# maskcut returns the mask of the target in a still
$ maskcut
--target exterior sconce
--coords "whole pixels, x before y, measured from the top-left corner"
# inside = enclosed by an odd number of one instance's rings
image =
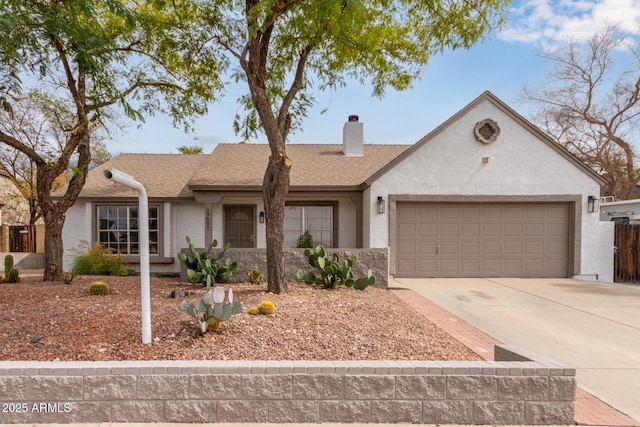
[[[595,196],[588,196],[588,211],[589,213],[593,213],[598,212],[599,208],[599,198]]]
[[[382,196],[378,196],[377,199],[377,212],[378,214],[382,214],[385,213],[385,201]]]
[[[484,164],[488,164],[492,159],[492,157],[483,157],[482,160]]]
[[[265,222],[265,215],[264,211],[261,211],[259,214],[259,223],[261,223],[261,224]]]

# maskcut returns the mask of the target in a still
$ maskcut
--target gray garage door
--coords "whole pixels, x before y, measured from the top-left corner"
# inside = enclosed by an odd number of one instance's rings
[[[433,204],[427,203],[397,203],[396,277],[567,277],[569,252],[569,205],[565,203],[508,203],[502,204],[478,203]]]

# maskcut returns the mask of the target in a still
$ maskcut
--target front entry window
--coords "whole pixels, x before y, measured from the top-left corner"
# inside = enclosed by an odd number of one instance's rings
[[[285,210],[284,233],[284,243],[285,247],[295,247],[299,238],[305,231],[309,231],[313,239],[315,245],[321,244],[326,247],[334,247],[334,206],[330,205],[326,206],[286,206]]]
[[[139,210],[138,206],[97,206],[97,222],[98,226],[97,235],[97,242],[106,249],[110,249],[115,253],[125,255],[138,255],[140,250],[139,243]],[[157,206],[149,206],[149,253],[156,256],[159,252],[159,210]]]

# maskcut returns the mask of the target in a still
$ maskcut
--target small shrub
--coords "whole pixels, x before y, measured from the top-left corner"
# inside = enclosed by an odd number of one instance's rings
[[[105,282],[99,281],[95,281],[90,284],[89,289],[89,293],[92,295],[108,295],[109,293],[109,287]]]
[[[67,272],[63,272],[62,275],[63,282],[66,284],[71,284],[72,282],[76,276],[75,272],[74,271],[71,271]]]
[[[253,315],[261,314],[260,313],[259,308],[257,306],[253,306],[255,307],[251,307],[248,311],[248,314]]]
[[[297,239],[296,248],[312,248],[314,247],[314,243],[313,238],[309,231],[305,230],[303,234]]]
[[[256,269],[253,269],[248,272],[247,273],[248,279],[250,284],[255,285],[261,285],[264,279],[264,275],[260,270]]]
[[[113,254],[112,250],[105,250],[102,245],[98,244],[88,249],[87,252],[76,256],[72,270],[74,274],[89,275],[101,275],[124,276],[128,275],[132,272],[130,268],[124,261],[122,255],[118,254]]]
[[[5,281],[9,283],[17,283],[20,281],[18,269],[14,268],[12,268],[6,273],[6,277]]]

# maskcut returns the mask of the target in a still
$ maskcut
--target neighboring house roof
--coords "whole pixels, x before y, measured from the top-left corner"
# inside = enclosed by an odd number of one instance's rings
[[[103,171],[107,169],[117,169],[132,176],[138,181],[143,184],[150,198],[192,198],[192,193],[187,183],[196,170],[203,168],[208,156],[204,155],[160,154],[120,154],[102,165],[90,171],[79,197],[103,198],[122,197],[137,197],[137,191],[104,178]]]
[[[376,172],[373,176],[366,180],[366,185],[370,185],[377,179],[408,157],[423,146],[431,141],[439,134],[453,124],[461,117],[481,103],[485,101],[490,102],[539,139],[568,160],[592,178],[601,185],[606,184],[606,179],[587,166],[587,165],[565,148],[555,142],[551,138],[489,91],[485,91],[478,97],[439,126],[422,138],[399,156]]]
[[[342,152],[342,145],[331,144],[286,144],[287,156],[292,160],[290,184],[292,189],[319,188],[360,188],[369,177],[410,147],[410,145],[364,145],[364,155],[360,157],[345,156]],[[242,144],[219,144],[211,154],[210,158],[202,168],[193,175],[189,185],[193,189],[223,190],[227,189],[242,190],[261,189],[270,151],[268,144]]]

